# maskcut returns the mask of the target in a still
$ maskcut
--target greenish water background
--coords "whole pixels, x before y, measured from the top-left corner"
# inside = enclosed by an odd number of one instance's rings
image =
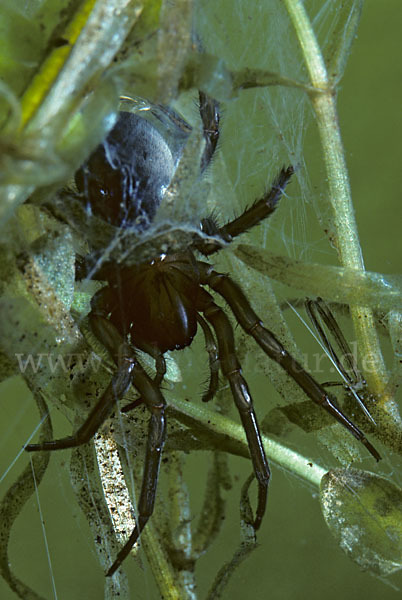
[[[358,34],[339,92],[339,112],[360,235],[367,269],[388,273],[400,273],[401,241],[400,191],[402,187],[401,160],[402,120],[400,116],[402,89],[400,26],[402,6],[399,0],[388,0],[382,3],[367,0]],[[359,570],[337,547],[328,533],[312,490],[274,467],[267,514],[259,537],[260,547],[236,572],[226,592],[226,597],[264,599],[337,598],[396,599],[400,592]],[[68,482],[68,459],[58,453],[39,491],[46,525],[59,599],[103,598],[103,576],[94,554],[90,532],[77,507]],[[33,499],[24,510],[13,532],[11,547],[12,564],[18,576],[50,600],[52,594],[38,512]],[[13,380],[0,386],[1,415],[1,473],[27,438],[37,420],[31,397],[20,382]],[[232,471],[238,479],[228,497],[228,515],[223,534],[199,565],[200,589],[205,590],[222,562],[230,557],[238,542],[237,506],[240,486],[249,472],[249,465],[242,459],[232,459]],[[129,565],[132,598],[151,600],[159,598],[146,563],[142,568]],[[306,139],[306,157],[313,188],[316,184],[321,188],[322,166],[314,162],[318,154],[313,124]],[[188,464],[188,479],[190,488],[205,475],[205,460],[200,456]],[[27,459],[24,455],[1,485],[1,496],[12,482]],[[59,436],[69,430],[63,419],[55,416],[54,425]],[[7,600],[15,597],[0,580],[0,598]],[[309,248],[309,258],[321,256],[318,232],[317,243]],[[402,586],[401,574],[390,578],[394,585]],[[362,463],[362,468],[374,468],[369,458]],[[379,468],[389,474],[390,466],[386,463]],[[309,452],[304,444],[302,452]],[[318,446],[313,440],[310,447]]]

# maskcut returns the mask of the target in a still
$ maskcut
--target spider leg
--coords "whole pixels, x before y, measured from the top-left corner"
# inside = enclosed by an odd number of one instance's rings
[[[210,236],[214,236],[218,238],[216,242],[206,239],[197,239],[193,246],[204,255],[207,256],[222,249],[222,241],[228,243],[232,242],[234,238],[260,223],[274,212],[279,201],[294,172],[294,166],[289,166],[282,169],[269,190],[249,208],[245,209],[241,215],[218,229],[215,224],[213,219],[209,218],[203,219],[201,223],[202,230]]]
[[[377,451],[367,439],[362,431],[351,421],[344,414],[332,401],[323,387],[289,354],[274,334],[262,326],[261,321],[252,308],[250,303],[241,289],[229,276],[216,272],[209,264],[199,262],[201,284],[207,284],[224,298],[229,305],[239,323],[246,333],[252,336],[267,355],[278,363],[296,382],[315,403],[321,406],[346,428],[350,431],[355,438],[365,445],[368,450],[377,461],[382,458]]]
[[[52,451],[76,447],[89,442],[108,417],[109,417],[116,405],[116,401],[123,397],[127,391],[131,383],[134,363],[130,356],[124,356],[121,365],[98,402],[93,408],[85,421],[77,431],[73,435],[56,440],[47,441],[40,444],[29,444],[25,446],[25,450],[29,452],[36,451]]]
[[[158,351],[150,353],[155,360],[156,374],[153,380],[154,384],[159,387],[162,383],[163,380],[166,373],[166,362],[164,357],[162,353]],[[124,413],[128,412],[134,409],[144,403],[143,397],[140,397],[135,400],[122,408],[121,407],[121,412]]]
[[[353,383],[361,382],[362,378],[360,374],[352,353],[344,336],[333,314],[321,297],[315,300],[307,299],[305,303],[306,310],[320,338],[324,344],[337,367],[347,382]],[[316,313],[320,316],[323,322],[331,333],[341,353],[341,361],[336,352],[320,324],[319,318]],[[346,369],[346,363],[350,373]]]
[[[213,334],[210,328],[204,319],[197,312],[197,319],[203,331],[205,341],[205,345],[209,358],[210,378],[208,388],[203,395],[202,400],[204,402],[210,401],[216,394],[218,386],[219,362],[218,352]]]
[[[112,576],[128,555],[139,537],[146,524],[153,512],[155,501],[160,464],[166,433],[166,422],[164,414],[165,403],[160,405],[157,391],[162,399],[160,390],[149,385],[148,393],[143,393],[144,402],[146,403],[151,413],[148,429],[148,434],[142,483],[139,502],[138,503],[138,515],[136,519],[136,525],[129,538],[119,552],[114,562],[106,573],[106,576]]]
[[[220,105],[218,101],[212,98],[200,90],[199,93],[199,110],[204,129],[205,147],[201,161],[201,173],[205,170],[210,163],[215,152],[219,138]]]
[[[164,377],[166,374],[166,362],[164,357],[162,353],[158,353],[158,354],[155,360],[156,360],[156,374],[153,381],[158,387],[162,384]]]
[[[90,316],[91,327],[98,338],[106,347],[119,367],[117,372],[100,400],[93,409],[84,423],[74,435],[58,440],[46,442],[42,444],[30,444],[25,447],[26,451],[53,450],[78,446],[89,441],[112,411],[117,400],[123,397],[131,382],[139,392],[151,414],[148,429],[148,434],[142,483],[138,508],[138,515],[135,528],[108,571],[106,576],[111,576],[119,567],[128,554],[135,543],[153,511],[160,464],[166,433],[166,422],[164,413],[166,404],[160,389],[150,377],[139,363],[132,348],[123,339],[113,324],[104,317],[92,312]]]
[[[135,528],[127,541],[119,552],[114,562],[105,575],[110,577],[119,567],[127,556],[139,537],[143,529],[153,512],[161,458],[166,435],[166,420],[164,415],[166,403],[158,385],[147,374],[137,360],[134,353],[129,344],[125,343],[120,334],[112,323],[103,316],[91,312],[91,327],[98,338],[106,347],[117,363],[123,348],[123,355],[128,354],[133,363],[132,378],[132,383],[139,392],[151,415],[148,428],[148,434],[142,482]],[[165,362],[163,357],[160,353],[156,355],[157,365],[157,374],[155,379],[162,381],[165,371]]]
[[[220,363],[223,374],[227,379],[246,434],[255,475],[258,482],[258,502],[254,526],[256,530],[260,526],[265,512],[270,471],[263,446],[256,416],[254,411],[252,399],[246,382],[241,373],[241,366],[236,355],[233,330],[229,320],[223,310],[214,303],[211,296],[206,292],[204,298],[208,298],[205,305],[200,309],[211,324],[217,337]]]

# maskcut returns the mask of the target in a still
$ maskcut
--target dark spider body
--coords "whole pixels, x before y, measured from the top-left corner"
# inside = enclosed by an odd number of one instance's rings
[[[207,256],[218,251],[237,236],[259,223],[273,212],[294,170],[289,167],[280,172],[271,189],[238,217],[219,228],[211,218],[202,219],[199,234],[180,252],[161,254],[146,262],[129,266],[113,261],[101,263],[94,268],[91,260],[82,259],[79,276],[86,276],[106,283],[92,299],[89,321],[95,335],[109,351],[117,366],[117,370],[106,390],[81,427],[71,437],[25,446],[27,451],[52,450],[73,447],[88,442],[115,408],[116,401],[122,399],[130,385],[134,386],[150,412],[150,416],[143,477],[135,529],[107,573],[111,576],[121,564],[138,538],[153,511],[160,463],[166,432],[165,401],[160,388],[166,369],[163,354],[168,350],[178,350],[190,345],[199,325],[204,333],[210,368],[210,384],[202,399],[209,401],[217,391],[219,368],[228,382],[246,434],[258,487],[258,500],[254,528],[260,527],[265,510],[270,472],[262,442],[251,396],[237,359],[233,328],[225,312],[205,288],[207,286],[227,302],[237,322],[258,344],[267,355],[281,365],[313,401],[321,406],[363,443],[377,460],[381,457],[364,435],[334,404],[324,388],[302,368],[269,330],[265,329],[242,290],[228,275],[216,272],[210,264],[197,258],[197,252]],[[134,235],[143,233],[151,225],[166,188],[173,175],[180,151],[185,142],[184,136],[175,152],[155,127],[134,113],[122,112],[115,126],[104,143],[99,146],[75,176],[81,199],[92,213],[119,227],[132,227]],[[206,143],[200,166],[201,173],[209,163],[216,147],[219,131],[219,105],[213,100],[200,93],[200,111]],[[137,359],[135,348],[145,351],[155,359],[156,373],[154,379],[150,378]]]
[[[112,267],[109,273],[101,271],[109,285],[101,290],[98,296],[94,298],[93,307],[99,305],[123,336],[130,335],[131,343],[137,347],[153,347],[163,354],[168,350],[179,350],[191,344],[197,329],[197,308],[203,293],[200,284],[198,273],[194,269],[195,259],[191,252],[181,254],[163,255],[148,264],[119,268]]]

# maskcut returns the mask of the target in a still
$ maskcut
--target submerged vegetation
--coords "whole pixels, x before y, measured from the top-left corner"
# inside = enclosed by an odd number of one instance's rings
[[[75,171],[114,125],[121,95],[175,108],[194,127],[183,153],[185,167],[200,154],[202,139],[196,106],[198,88],[222,102],[222,137],[217,155],[201,186],[184,167],[175,177],[180,185],[180,203],[157,215],[158,225],[167,226],[178,236],[190,232],[193,222],[213,211],[222,222],[261,194],[283,164],[297,165],[297,180],[275,214],[275,224],[259,226],[214,265],[237,276],[258,313],[294,356],[302,361],[303,349],[297,345],[286,321],[288,302],[296,307],[307,297],[324,297],[342,323],[351,318],[364,388],[362,399],[370,418],[356,406],[348,393],[337,392],[338,403],[378,446],[383,459],[377,466],[342,427],[317,408],[277,365],[270,363],[240,331],[236,331],[237,348],[255,398],[266,454],[270,463],[305,483],[320,500],[322,513],[334,540],[360,568],[385,579],[402,566],[401,479],[402,422],[396,401],[401,379],[401,322],[402,299],[401,278],[364,270],[336,107],[337,93],[360,19],[361,1],[331,2],[272,1],[252,9],[247,1],[222,2],[218,12],[213,1],[91,0],[37,0],[24,10],[7,1],[2,8],[4,60],[0,65],[0,255],[0,365],[2,380],[18,375],[27,385],[40,414],[40,441],[53,439],[52,418],[59,409],[75,431],[109,382],[115,366],[87,325],[90,300],[99,286],[92,281],[75,282],[75,257],[85,252],[91,235],[104,241],[109,232],[92,230],[80,213],[63,205]],[[248,577],[242,561],[258,556],[256,535],[251,525],[256,483],[245,475],[241,490],[234,491],[234,456],[244,457],[251,472],[246,438],[223,382],[214,401],[203,405],[200,390],[208,361],[201,344],[182,353],[170,352],[165,387],[169,425],[161,483],[155,514],[141,537],[141,546],[158,592],[165,599],[223,598],[231,576]],[[131,533],[142,469],[148,414],[140,407],[128,414],[116,414],[90,443],[73,450],[68,470],[76,501],[89,525],[100,566],[105,572],[126,536]],[[0,509],[0,573],[18,598],[34,600],[57,595],[54,575],[51,589],[36,590],[21,570],[14,572],[14,556],[8,552],[25,505],[45,484],[50,455],[44,451],[33,456],[22,473],[3,482]],[[320,140],[321,196],[311,193],[304,142],[310,111]],[[130,562],[112,578],[101,580],[105,599],[130,598]],[[313,252],[303,199],[315,206],[308,216],[320,223],[319,238],[331,260],[321,264]],[[225,547],[207,568],[201,559],[219,542],[226,513],[239,541]],[[139,240],[117,235],[107,238],[104,256],[130,257]],[[231,507],[240,497],[240,520]],[[269,500],[265,521],[275,519]],[[258,534],[260,548],[272,541]],[[280,532],[293,544],[292,530]],[[269,574],[259,589],[269,590]],[[145,366],[152,375],[156,371],[152,361]],[[192,480],[192,470],[205,474]],[[61,519],[67,503],[57,510]],[[126,398],[136,400],[133,389]]]

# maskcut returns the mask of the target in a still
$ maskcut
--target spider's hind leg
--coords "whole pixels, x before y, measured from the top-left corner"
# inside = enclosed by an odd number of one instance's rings
[[[98,338],[107,348],[117,364],[122,360],[128,361],[131,366],[131,377],[132,383],[139,393],[151,414],[148,427],[148,433],[142,482],[135,527],[132,533],[118,554],[114,562],[107,572],[106,576],[111,576],[118,569],[133,547],[153,512],[161,458],[166,436],[166,426],[165,411],[166,403],[157,383],[152,380],[137,360],[134,350],[121,336],[113,324],[107,319],[99,314],[90,313],[91,327]],[[161,354],[158,363],[158,372],[156,378],[158,382],[162,380],[165,372],[165,362]]]
[[[52,450],[75,447],[89,441],[114,409],[117,400],[123,397],[131,383],[135,386],[151,414],[148,427],[148,433],[142,482],[135,528],[106,574],[110,576],[118,569],[139,537],[143,529],[153,512],[161,458],[166,436],[165,401],[158,385],[151,379],[138,361],[134,351],[111,322],[99,313],[91,312],[89,317],[92,330],[96,336],[108,350],[118,366],[117,372],[99,401],[95,406],[81,428],[72,436],[58,440],[46,442],[42,444],[30,444],[24,448],[28,451]],[[162,362],[160,368],[162,374],[163,368]]]
[[[268,357],[276,361],[295,381],[313,402],[319,405],[330,414],[349,431],[359,441],[363,444],[377,461],[381,459],[380,455],[363,433],[335,404],[325,390],[287,351],[273,333],[263,327],[261,321],[252,308],[249,301],[240,287],[227,275],[217,272],[207,263],[198,262],[201,276],[201,284],[208,285],[225,299],[232,311],[237,321],[246,333],[252,336]]]

